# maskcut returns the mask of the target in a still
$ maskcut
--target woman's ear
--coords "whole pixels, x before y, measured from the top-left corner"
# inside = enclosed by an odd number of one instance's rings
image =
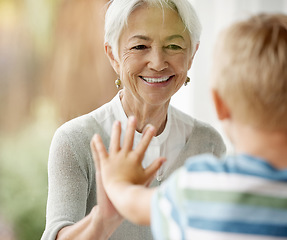
[[[231,114],[229,109],[225,102],[222,99],[218,93],[217,90],[213,89],[212,90],[212,96],[216,111],[218,119],[222,121],[225,120],[227,120],[231,118]]]
[[[119,68],[119,63],[114,56],[114,55],[112,51],[112,47],[107,43],[106,42],[104,46],[105,48],[105,52],[113,68],[118,75],[119,75],[120,71],[119,72],[120,66]]]
[[[200,45],[199,41],[196,45],[195,50],[192,56],[189,61],[188,65],[188,69],[190,69],[195,55],[199,47],[199,43]]]

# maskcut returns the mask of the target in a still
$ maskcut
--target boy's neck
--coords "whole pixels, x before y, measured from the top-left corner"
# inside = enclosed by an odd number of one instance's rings
[[[235,147],[236,152],[248,154],[254,156],[259,157],[269,162],[272,166],[276,168],[281,169],[287,168],[287,131],[267,131],[260,129],[254,128],[240,124],[240,125],[236,124],[236,126],[233,126],[231,134],[232,140]]]

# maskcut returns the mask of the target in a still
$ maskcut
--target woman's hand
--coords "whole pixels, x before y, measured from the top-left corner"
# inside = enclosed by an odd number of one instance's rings
[[[97,204],[88,215],[78,222],[70,226],[66,226],[59,231],[56,238],[57,240],[68,239],[81,239],[90,240],[94,239],[101,240],[107,240],[121,223],[123,219],[113,205],[109,199],[103,187],[101,173],[101,167],[99,158],[96,150],[94,144],[91,144],[91,147],[96,169],[97,198]]]
[[[96,172],[97,195],[97,206],[95,206],[95,215],[97,218],[101,218],[100,221],[103,224],[102,229],[107,237],[107,238],[111,236],[114,231],[121,223],[123,219],[113,205],[107,195],[103,186],[100,160],[96,149],[94,144],[91,144],[91,147],[94,160],[95,164]]]

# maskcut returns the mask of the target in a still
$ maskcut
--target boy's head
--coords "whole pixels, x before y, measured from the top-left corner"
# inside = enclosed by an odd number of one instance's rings
[[[287,130],[287,16],[282,14],[272,14],[274,15],[261,14],[244,21],[233,24],[221,34],[215,47],[215,55],[212,74],[212,87],[225,104],[229,110],[232,118],[240,123],[249,125],[253,127],[269,130]]]

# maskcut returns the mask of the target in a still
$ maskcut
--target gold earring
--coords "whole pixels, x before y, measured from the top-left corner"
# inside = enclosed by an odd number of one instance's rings
[[[184,86],[185,86],[190,82],[190,78],[188,77],[187,76],[185,83],[184,81]]]
[[[121,86],[121,81],[119,77],[116,81],[115,79],[115,84],[118,90]]]

